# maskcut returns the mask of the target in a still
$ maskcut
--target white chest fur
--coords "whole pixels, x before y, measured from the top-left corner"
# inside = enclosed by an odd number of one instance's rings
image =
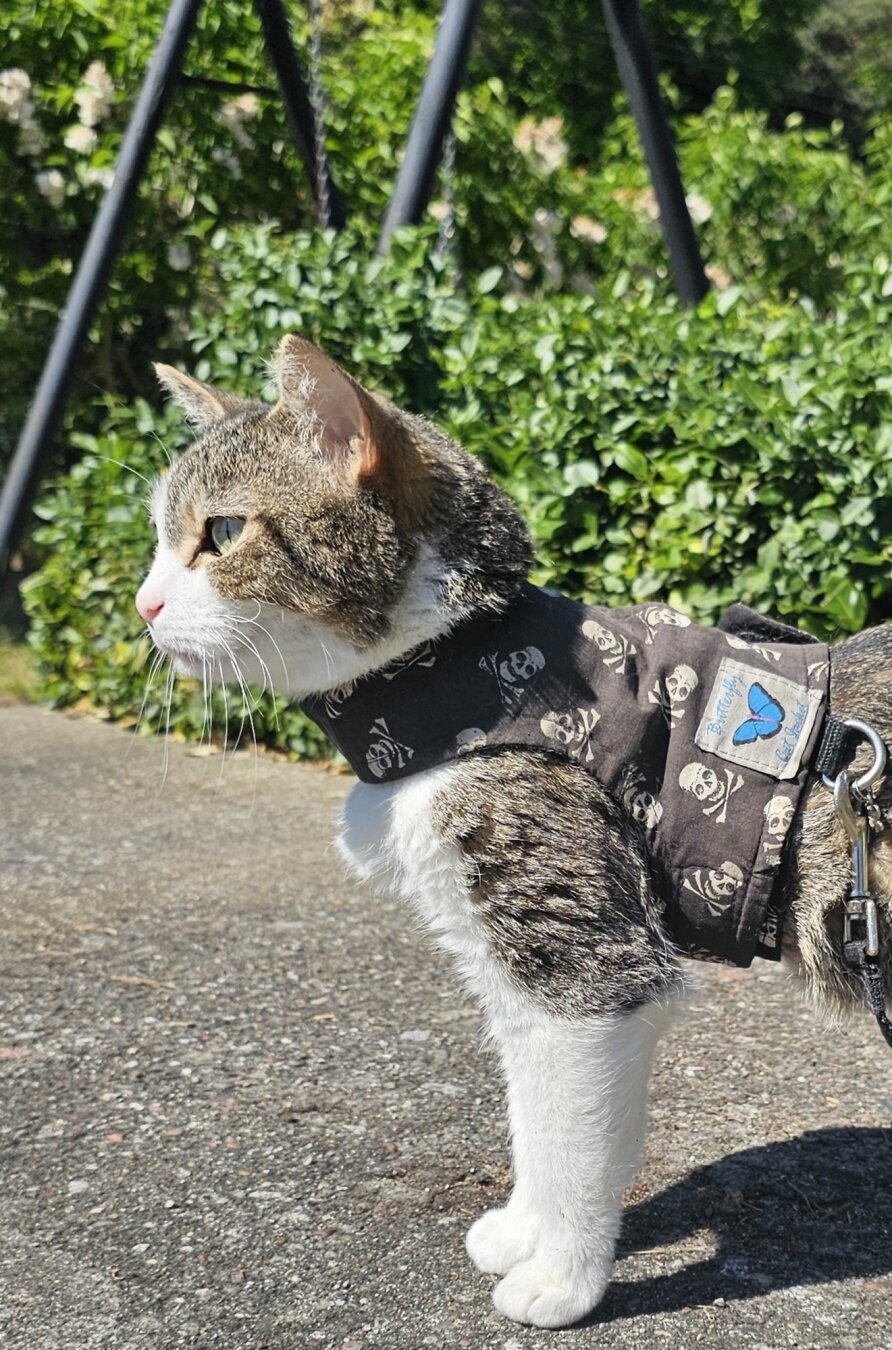
[[[475,912],[472,893],[473,882],[468,863],[455,843],[447,839],[436,821],[435,802],[447,793],[456,767],[446,764],[393,784],[379,786],[358,783],[345,803],[338,846],[347,864],[356,875],[410,904],[440,945],[456,957],[463,975],[478,996],[506,983],[494,970],[484,929]]]

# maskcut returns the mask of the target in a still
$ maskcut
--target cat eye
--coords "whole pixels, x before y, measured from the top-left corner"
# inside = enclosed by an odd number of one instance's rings
[[[238,517],[218,517],[209,519],[206,526],[208,543],[219,555],[224,555],[230,551],[238,541],[244,528],[245,520]]]

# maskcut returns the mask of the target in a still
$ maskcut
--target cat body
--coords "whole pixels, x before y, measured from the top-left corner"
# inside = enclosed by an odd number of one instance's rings
[[[345,805],[339,847],[352,872],[404,900],[454,961],[481,1008],[505,1078],[515,1180],[508,1204],[485,1214],[467,1234],[468,1252],[479,1269],[498,1274],[494,1302],[510,1318],[545,1327],[567,1326],[596,1306],[610,1278],[623,1195],[638,1165],[653,1048],[684,991],[682,964],[665,930],[642,824],[582,766],[544,751],[505,749],[455,759],[394,783],[358,783]],[[297,698],[336,692],[479,615],[501,613],[517,594],[532,562],[528,534],[512,505],[475,462],[436,429],[362,389],[309,344],[289,337],[276,358],[280,399],[275,407],[237,400],[162,366],[158,375],[203,433],[156,489],[152,505],[160,547],[136,601],[158,645],[187,673],[211,680],[266,682]],[[841,960],[841,913],[849,882],[849,852],[826,788],[814,781],[807,787],[780,868],[790,907],[783,950],[820,1002],[835,1013],[861,1004],[860,986]],[[842,644],[831,653],[831,694],[836,714],[861,716],[892,741],[892,629],[878,629]],[[886,987],[892,982],[892,851],[883,838],[872,851],[871,872],[880,905]]]

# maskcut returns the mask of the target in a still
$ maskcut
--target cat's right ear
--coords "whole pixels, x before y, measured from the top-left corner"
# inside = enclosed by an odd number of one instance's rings
[[[245,405],[245,401],[235,396],[220,391],[170,366],[155,362],[154,367],[157,378],[167,393],[183,410],[189,423],[204,431],[213,424],[233,414]]]

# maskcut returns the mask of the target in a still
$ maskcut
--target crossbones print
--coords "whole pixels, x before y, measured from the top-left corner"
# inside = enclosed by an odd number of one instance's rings
[[[658,678],[653,687],[648,693],[648,701],[659,706],[668,727],[675,727],[687,711],[681,706],[699,684],[698,676],[690,666],[681,664],[675,667],[673,671],[664,678]]]
[[[725,633],[725,637],[728,644],[733,648],[757,654],[767,662],[778,663],[781,659],[781,652],[770,647],[759,644],[753,644],[730,634]]]
[[[626,809],[633,818],[647,830],[653,830],[662,818],[664,806],[658,801],[654,792],[650,790],[637,764],[633,762],[628,767],[624,775],[622,794],[622,800]]]
[[[370,744],[366,756],[368,768],[375,777],[382,778],[394,767],[403,768],[414,755],[414,749],[396,740],[391,734],[384,718],[377,718],[368,733],[380,738]]]
[[[394,661],[382,672],[385,680],[391,681],[404,671],[416,665],[429,669],[435,665],[436,659],[433,642],[428,641],[408,656]]]
[[[744,880],[743,871],[732,861],[725,861],[716,869],[697,868],[683,879],[682,889],[691,892],[704,902],[710,914],[718,918]]]
[[[497,653],[481,657],[478,663],[479,667],[495,679],[503,705],[507,707],[514,707],[522,700],[526,685],[534,676],[545,667],[545,659],[541,651],[534,645],[510,653],[507,658],[501,659]]]
[[[328,716],[334,719],[341,716],[343,709],[341,705],[354,693],[355,681],[351,680],[340,686],[327,692],[324,696],[324,707]]]
[[[616,673],[621,675],[625,673],[627,660],[635,656],[636,648],[623,633],[618,635],[594,620],[586,620],[581,627],[584,636],[595,643],[602,653],[603,664]]]
[[[546,737],[567,748],[567,752],[575,758],[591,762],[594,757],[592,738],[601,715],[596,710],[577,707],[575,714],[569,712],[563,713],[549,712],[540,721],[540,728]]]
[[[716,772],[708,766],[696,761],[684,766],[679,775],[679,786],[694,797],[700,803],[703,814],[712,817],[718,825],[726,822],[729,798],[743,786],[743,777],[728,769],[724,769],[726,780],[723,784]]]
[[[691,623],[691,618],[664,606],[653,605],[647,607],[636,616],[643,625],[646,631],[645,644],[650,646],[654,643],[657,629],[663,625],[683,627],[688,627]]]

